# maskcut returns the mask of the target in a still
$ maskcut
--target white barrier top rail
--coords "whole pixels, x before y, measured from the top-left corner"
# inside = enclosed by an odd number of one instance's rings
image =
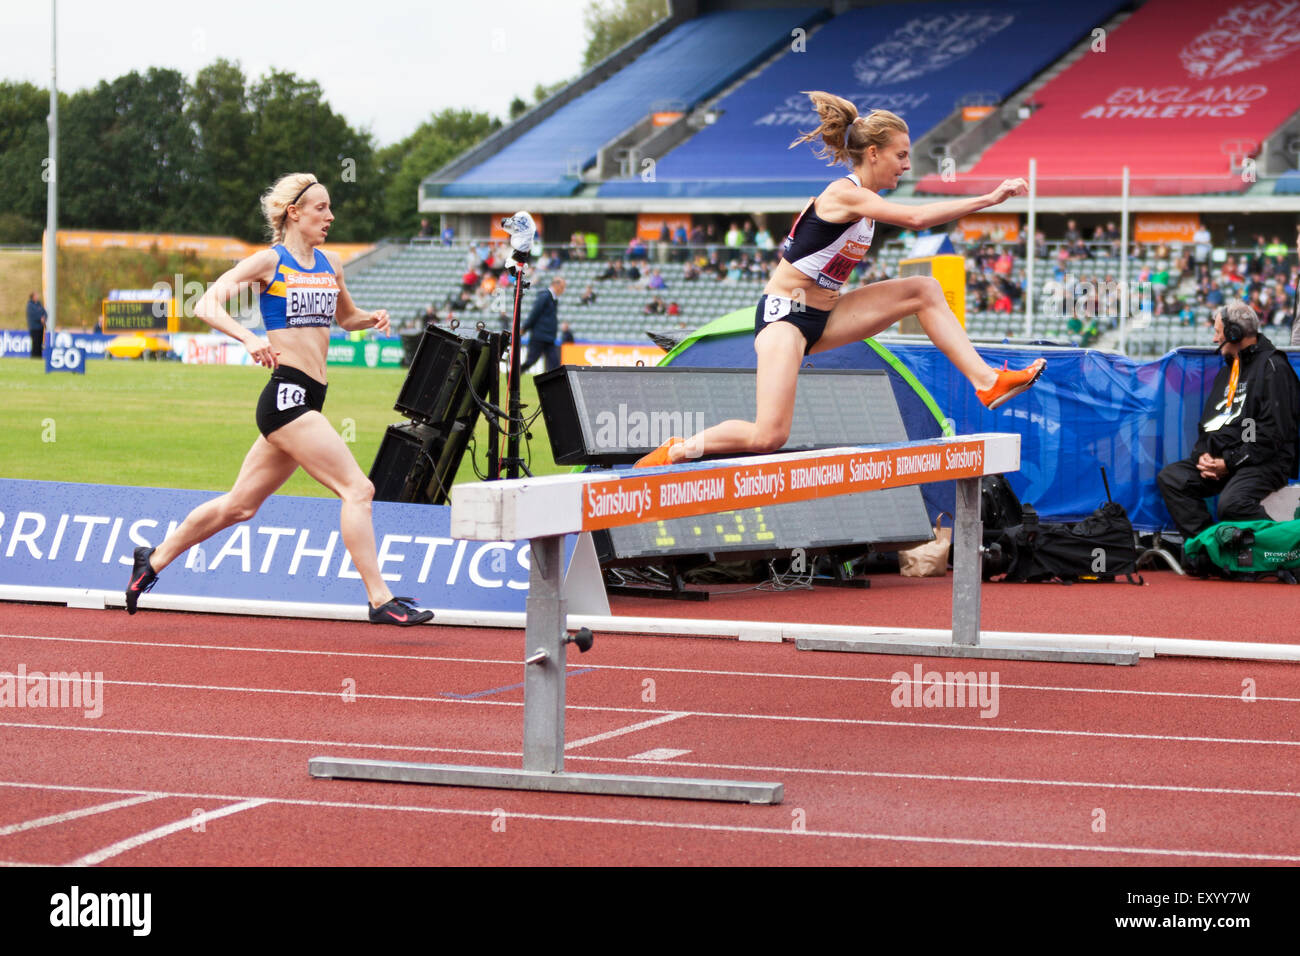
[[[518,540],[550,536],[911,485],[1018,471],[1020,463],[1020,435],[988,433],[902,443],[826,449],[683,464],[667,467],[610,472],[606,471],[462,484],[451,489],[451,533],[453,537],[474,540]]]

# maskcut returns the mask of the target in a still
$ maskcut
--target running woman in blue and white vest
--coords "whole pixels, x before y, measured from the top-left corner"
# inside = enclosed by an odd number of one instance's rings
[[[274,245],[243,260],[212,284],[194,312],[212,327],[241,342],[255,362],[273,371],[255,409],[259,436],[247,454],[232,491],[198,507],[156,548],[136,548],[133,572],[126,593],[127,612],[135,614],[139,596],[153,586],[159,573],[191,547],[226,528],[249,519],[299,466],[341,498],[340,524],[343,540],[368,594],[370,622],[403,625],[421,624],[434,614],[415,608],[411,598],[394,597],[382,577],[377,559],[371,511],[374,488],[337,432],[321,412],[326,394],[326,361],[331,323],[349,331],[373,328],[386,335],[391,325],[386,310],[367,312],[357,307],[346,291],[339,255],[321,250],[334,218],[327,189],[310,173],[284,175],[262,198],[262,208]],[[267,337],[255,336],[227,313],[223,305],[248,286],[258,288]]]
[[[878,192],[896,188],[902,175],[910,169],[910,140],[906,123],[890,111],[876,110],[862,118],[851,101],[823,92],[809,93],[821,124],[792,143],[791,147],[820,139],[819,157],[850,166],[852,173],[829,184],[797,217],[756,309],[757,399],[756,421],[728,420],[684,441],[676,436],[637,463],[641,466],[665,465],[704,455],[775,452],[786,443],[791,428],[798,371],[805,356],[874,336],[904,317],[915,313],[929,338],[973,385],[983,404],[993,409],[1030,387],[1046,365],[1041,357],[1024,370],[997,371],[982,360],[948,305],[937,279],[920,276],[881,281],[842,295],[839,290],[870,247],[877,221],[919,230],[950,222],[1028,191],[1023,179],[1007,180],[986,196],[908,206],[883,199]]]

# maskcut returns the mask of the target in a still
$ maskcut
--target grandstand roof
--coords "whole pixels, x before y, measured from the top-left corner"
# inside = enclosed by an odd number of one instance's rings
[[[823,87],[852,99],[863,109],[883,105],[904,115],[912,129],[913,144],[952,116],[963,99],[977,93],[1002,103],[1055,63],[1126,0],[1080,0],[1065,5],[1026,0],[837,3],[838,16],[830,17],[830,5],[792,1],[781,6],[749,0],[701,0],[696,4],[673,4],[675,19],[661,23],[595,69],[501,135],[425,180],[419,202],[421,212],[499,213],[524,201],[530,210],[549,213],[706,212],[797,212],[807,197],[836,175],[806,148],[786,150],[796,131],[815,124],[801,90]],[[1131,211],[1300,212],[1300,194],[1261,175],[1242,195],[1144,195],[1140,180],[1165,158],[1158,132],[1150,148],[1135,150],[1119,144],[1100,149],[1090,129],[1058,130],[1042,150],[1021,148],[1025,134],[1044,128],[1050,115],[1045,106],[989,149],[974,170],[957,177],[971,187],[982,174],[981,193],[1005,176],[1026,175],[1029,155],[1039,156],[1039,177],[1058,175],[1057,163],[1101,161],[1113,179],[1102,190],[1064,190],[1040,183],[1035,208],[1042,213],[1118,213],[1121,168],[1132,167]],[[657,158],[654,181],[584,179],[577,173],[667,98],[714,114],[719,119]],[[1135,56],[1141,62],[1143,46],[1195,45],[1178,10],[1226,9],[1214,0],[1138,0],[1139,13],[1106,38],[1108,53],[1088,57],[1034,94],[1035,104],[1048,104],[1084,69],[1098,97],[1119,82],[1112,73],[1132,60],[1122,36],[1144,36]],[[1256,113],[1253,133],[1269,135],[1300,103],[1300,74],[1279,56],[1271,68],[1277,97]],[[902,202],[923,202],[916,173],[891,197]],[[1194,162],[1226,165],[1215,138],[1212,156]],[[1023,212],[1029,203],[1021,198],[1001,205],[1005,212]],[[1164,30],[1154,41],[1141,29],[1148,20]],[[802,50],[789,39],[798,27],[805,29]],[[1245,7],[1269,6],[1262,0],[1244,0]],[[1229,79],[1238,86],[1251,80],[1249,74]]]

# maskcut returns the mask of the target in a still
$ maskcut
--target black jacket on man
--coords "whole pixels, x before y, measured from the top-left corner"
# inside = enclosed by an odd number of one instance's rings
[[[548,287],[538,293],[527,319],[521,328],[521,334],[531,334],[530,341],[535,340],[539,343],[554,343],[558,336],[558,300]]]
[[[1212,457],[1224,459],[1230,474],[1245,466],[1272,464],[1279,467],[1286,478],[1296,478],[1300,437],[1300,383],[1286,355],[1278,351],[1265,336],[1259,335],[1257,342],[1239,352],[1241,362],[1236,393],[1229,407],[1224,396],[1231,377],[1232,359],[1227,358],[1215,378],[1198,426],[1198,438],[1192,453],[1193,459],[1207,451]]]
[[[1300,447],[1300,382],[1286,357],[1261,334],[1256,343],[1239,352],[1241,362],[1236,391],[1231,400],[1226,396],[1233,364],[1229,357],[1214,379],[1198,428],[1197,439],[1189,458],[1166,465],[1156,478],[1166,505],[1180,532],[1189,537],[1214,524],[1204,500],[1217,494],[1219,521],[1268,520],[1260,501],[1296,476]],[[1201,454],[1223,459],[1229,471],[1224,479],[1203,477],[1196,466]]]

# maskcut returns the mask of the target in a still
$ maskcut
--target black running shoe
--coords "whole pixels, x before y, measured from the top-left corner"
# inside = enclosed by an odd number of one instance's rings
[[[433,611],[416,609],[414,597],[395,597],[379,608],[369,607],[369,618],[371,623],[405,626],[421,624],[430,620],[434,617]]]
[[[149,560],[155,549],[144,547],[137,547],[134,552],[134,564],[130,583],[125,593],[127,612],[132,615],[137,612],[137,602],[140,595],[152,589],[157,580],[158,575],[153,569]]]

